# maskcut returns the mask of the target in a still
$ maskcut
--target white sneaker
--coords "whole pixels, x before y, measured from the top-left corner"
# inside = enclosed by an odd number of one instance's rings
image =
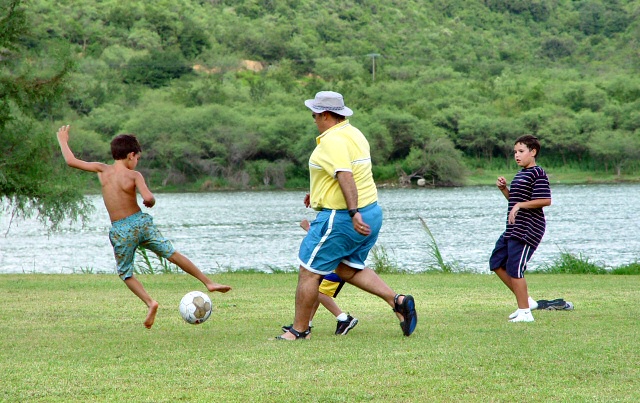
[[[531,322],[535,321],[529,309],[528,311],[521,312],[514,318],[508,321],[511,322]]]
[[[528,297],[528,301],[529,307],[530,310],[534,310],[538,308],[538,303],[530,297]],[[514,319],[518,314],[518,310],[517,310],[513,312],[513,313],[509,315],[509,319]]]

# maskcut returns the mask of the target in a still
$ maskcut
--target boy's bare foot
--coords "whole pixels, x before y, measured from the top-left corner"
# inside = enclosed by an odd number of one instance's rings
[[[229,286],[216,283],[211,283],[206,285],[207,289],[211,292],[218,292],[225,293],[233,289]]]
[[[151,328],[154,323],[157,312],[159,305],[156,301],[153,301],[149,306],[148,313],[144,323],[144,326],[149,329]]]

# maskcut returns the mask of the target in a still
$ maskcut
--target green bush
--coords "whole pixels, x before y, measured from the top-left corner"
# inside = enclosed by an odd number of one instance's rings
[[[192,68],[190,67],[180,51],[175,49],[166,51],[153,50],[147,55],[133,57],[129,61],[128,66],[124,76],[124,83],[129,84],[142,84],[155,89],[162,87],[169,84],[171,80],[179,78],[184,75],[192,72]]]
[[[544,273],[567,274],[608,274],[609,272],[602,266],[590,261],[588,257],[583,256],[581,253],[576,255],[566,251],[561,251],[559,259],[558,257],[552,262],[544,265],[536,271]]]
[[[637,261],[626,265],[619,266],[611,270],[610,274],[621,275],[640,275],[640,262]]]
[[[392,258],[387,250],[384,246],[380,245],[375,245],[371,250],[371,256],[370,256],[372,260],[371,269],[379,274],[396,273],[404,272],[398,266],[396,261]]]

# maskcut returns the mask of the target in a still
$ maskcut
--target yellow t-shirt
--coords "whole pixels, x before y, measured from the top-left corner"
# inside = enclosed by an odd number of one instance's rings
[[[369,143],[360,131],[345,120],[327,130],[316,138],[317,145],[310,157],[309,162],[311,188],[310,193],[311,207],[317,210],[325,209],[346,209],[347,205],[336,175],[340,171],[352,172],[358,192],[358,209],[377,201],[377,190],[372,175],[372,169]]]

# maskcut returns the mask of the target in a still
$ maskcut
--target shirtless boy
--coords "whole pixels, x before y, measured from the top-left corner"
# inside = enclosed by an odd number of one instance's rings
[[[148,311],[144,324],[145,328],[152,328],[160,304],[152,299],[134,275],[134,258],[137,247],[141,246],[152,251],[171,262],[202,282],[210,292],[228,292],[232,287],[213,282],[193,263],[186,257],[174,249],[170,241],[165,238],[155,226],[150,215],[142,212],[137,202],[136,190],[141,195],[145,206],[151,209],[155,204],[155,197],[147,186],[141,173],[135,170],[141,156],[141,147],[136,137],[128,134],[117,135],[111,142],[111,150],[114,161],[111,165],[98,162],[86,162],[75,157],[68,144],[69,134],[69,124],[58,129],[57,137],[62,153],[68,166],[82,170],[97,173],[101,186],[103,199],[112,224],[109,235],[114,251],[118,273],[129,289],[147,305]]]

